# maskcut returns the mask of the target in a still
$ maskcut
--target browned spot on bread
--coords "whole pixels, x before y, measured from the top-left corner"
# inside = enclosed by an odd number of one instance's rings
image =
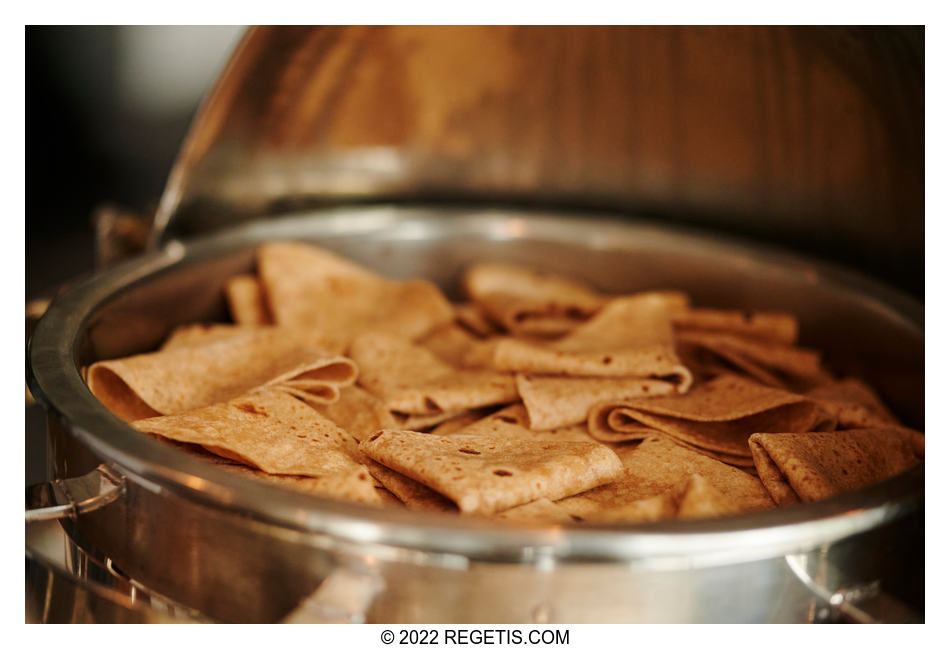
[[[252,403],[239,403],[241,404],[236,404],[236,408],[244,412],[256,415],[267,416],[267,412],[263,409],[258,407]]]

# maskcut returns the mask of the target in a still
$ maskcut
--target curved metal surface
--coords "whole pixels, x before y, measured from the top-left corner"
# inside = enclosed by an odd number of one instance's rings
[[[735,243],[614,220],[491,211],[453,211],[379,207],[329,211],[251,225],[189,244],[177,244],[76,286],[55,301],[37,327],[29,349],[31,386],[38,399],[95,455],[114,463],[144,490],[205,505],[231,515],[301,534],[315,545],[353,544],[364,555],[409,563],[464,566],[467,560],[522,563],[620,562],[653,570],[679,570],[751,561],[803,551],[878,527],[922,506],[923,466],[883,483],[825,501],[725,519],[623,526],[501,527],[494,523],[354,505],[294,493],[227,473],[141,435],[107,411],[85,387],[77,367],[97,357],[140,351],[157,343],[178,320],[196,319],[186,303],[198,309],[204,299],[187,302],[154,331],[127,318],[119,330],[114,323],[157,297],[202,284],[220,290],[215,281],[249,266],[252,245],[268,239],[293,238],[320,241],[394,275],[451,273],[478,254],[529,256],[543,265],[555,263],[569,271],[601,273],[605,290],[634,289],[647,270],[636,264],[676,253],[686,268],[654,268],[648,282],[665,276],[668,286],[686,286],[701,264],[707,274],[691,280],[708,288],[696,301],[725,299],[715,282],[724,282],[735,300],[765,300],[764,308],[783,303],[804,315],[806,332],[812,316],[838,321],[838,312],[861,318],[867,335],[886,334],[911,373],[922,350],[922,307],[906,297],[843,271],[771,250],[751,249]],[[131,342],[116,341],[114,335],[97,337],[97,330],[117,331],[131,329]],[[862,331],[849,331],[852,345],[860,345]],[[206,317],[215,308],[204,304]]]
[[[157,214],[155,235],[190,236],[249,218],[338,201],[407,199],[521,203],[649,210],[670,221],[705,223],[840,256],[916,288],[923,273],[923,30],[915,27],[628,27],[256,27],[247,34],[198,115],[171,174]]]
[[[81,477],[57,480],[27,487],[25,520],[26,524],[44,521],[57,520],[65,517],[74,518],[81,514],[91,512],[115,502],[122,494],[124,489],[124,479],[105,465],[99,465],[96,469]]]

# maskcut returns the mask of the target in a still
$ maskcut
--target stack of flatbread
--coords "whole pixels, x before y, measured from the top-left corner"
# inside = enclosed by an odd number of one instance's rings
[[[576,279],[497,262],[477,264],[464,273],[462,289],[469,301],[452,305],[434,284],[420,279],[401,281],[378,275],[330,251],[302,243],[278,242],[259,247],[256,273],[233,277],[223,290],[235,322],[188,325],[174,330],[158,351],[95,363],[84,370],[89,388],[110,410],[139,430],[236,473],[309,493],[367,504],[543,524],[630,523],[732,515],[829,497],[886,479],[923,460],[923,435],[902,427],[870,386],[855,378],[837,379],[822,365],[818,352],[797,347],[798,323],[789,313],[732,311],[693,307],[685,293],[663,290],[609,296]]]

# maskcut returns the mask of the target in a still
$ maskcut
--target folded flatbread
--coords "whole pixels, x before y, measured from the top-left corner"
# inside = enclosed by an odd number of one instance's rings
[[[366,459],[367,467],[371,475],[383,485],[410,510],[458,513],[458,507],[449,499],[421,483],[370,459]]]
[[[920,462],[924,455],[924,438],[921,433],[900,427],[887,427],[816,433],[795,434],[789,433],[755,434],[750,437],[749,443],[758,473],[776,504],[782,505],[819,500],[876,483],[903,472]]]
[[[684,358],[702,359],[705,364],[711,356],[714,364],[710,372],[699,372],[717,374],[723,371],[744,373],[763,384],[778,388],[805,389],[826,383],[832,379],[822,367],[819,353],[808,349],[726,333],[689,330],[676,333],[677,347]]]
[[[728,496],[740,511],[753,511],[773,508],[772,501],[759,479],[733,467],[679,445],[664,436],[652,436],[637,444],[621,444],[613,447],[623,464],[623,474],[614,482],[557,502],[562,508],[586,521],[617,521],[637,522],[675,516],[684,484],[695,474],[702,476],[710,485]]]
[[[384,505],[389,503],[384,491],[374,486],[374,480],[365,467],[359,466],[350,471],[342,471],[316,477],[306,476],[272,474],[238,464],[224,465],[225,470],[290,489],[314,495],[373,505]]]
[[[439,423],[431,429],[430,433],[435,435],[448,436],[466,428],[472,424],[482,419],[488,415],[490,408],[483,408],[485,409],[469,410],[464,412]],[[417,429],[410,428],[412,431]]]
[[[257,329],[256,328],[232,324],[208,323],[182,325],[174,328],[159,349],[166,350],[195,345],[202,345],[222,340]]]
[[[396,419],[382,401],[372,394],[357,385],[342,387],[339,393],[339,399],[333,403],[313,406],[318,412],[344,429],[357,440],[361,441],[381,429],[391,429],[396,426]]]
[[[836,417],[839,429],[875,427],[897,425],[899,421],[886,407],[872,388],[861,380],[854,378],[843,379],[809,390],[806,395]]]
[[[528,413],[531,428],[541,430],[566,426],[587,421],[591,407],[605,401],[621,401],[627,399],[669,395],[675,391],[674,385],[664,380],[632,377],[575,377],[539,376],[519,374],[516,378],[516,387]]]
[[[225,290],[229,309],[235,324],[251,326],[262,326],[272,324],[273,320],[269,312],[263,288],[258,277],[254,275],[240,275],[232,278],[227,282]]]
[[[741,513],[743,509],[727,495],[714,486],[704,477],[698,474],[692,474],[679,501],[677,512],[677,518],[689,519],[712,518]]]
[[[344,340],[338,335],[317,331],[313,329],[297,327],[255,326],[214,323],[202,323],[177,326],[167,337],[159,350],[168,350],[180,347],[203,345],[251,334],[262,337],[263,342],[257,344],[271,344],[272,339],[279,339],[278,344],[282,346],[313,347],[335,355],[341,355],[349,340]]]
[[[586,424],[578,424],[542,430],[535,430],[530,427],[528,412],[523,404],[514,404],[478,420],[467,426],[448,433],[447,436],[470,436],[497,437],[507,439],[517,439],[542,441],[547,440],[570,442],[590,442],[594,441],[587,432]]]
[[[463,303],[459,304],[454,304],[455,316],[454,324],[471,334],[480,338],[485,338],[500,333],[498,328],[485,314],[478,306],[472,303]]]
[[[274,474],[313,476],[317,477],[343,472],[354,472],[360,465],[356,458],[356,441],[340,427],[322,416],[309,406],[278,388],[266,388],[251,392],[230,400],[179,414],[143,419],[131,423],[136,429],[177,441],[200,445],[213,453]]]
[[[113,413],[127,421],[165,414],[173,414],[222,402],[264,385],[271,385],[295,390],[298,395],[314,403],[328,403],[337,400],[340,387],[353,384],[358,371],[352,360],[310,347],[301,347],[298,340],[277,330],[254,329],[209,343],[178,346],[151,353],[95,363],[88,369],[87,382],[90,389]]]
[[[375,333],[361,336],[354,340],[350,354],[360,368],[359,384],[381,399],[391,411],[411,415],[433,415],[447,413],[453,414],[487,405],[508,403],[518,399],[513,375],[494,371],[459,370],[438,358],[424,347],[391,335]]]
[[[794,345],[798,337],[798,323],[796,318],[790,314],[777,312],[751,312],[705,308],[691,308],[673,315],[674,328],[679,332],[689,331],[726,333],[786,345]]]
[[[752,433],[777,431],[804,432],[822,426],[830,428],[827,415],[814,403],[800,395],[768,387],[735,375],[724,375],[696,387],[687,394],[616,402],[605,402],[591,409],[588,425],[591,437],[609,442],[643,439],[661,433],[691,447],[717,453],[720,459],[751,457],[747,440]]]
[[[417,338],[436,326],[454,319],[454,309],[434,284],[425,280],[394,281],[376,274],[321,248],[300,243],[285,242],[262,245],[258,251],[258,269],[266,294],[270,311],[276,324],[312,327],[322,331],[347,333],[350,337],[372,330],[383,330],[393,335],[410,339]]]
[[[678,490],[673,489],[655,496],[633,500],[617,500],[609,510],[595,499],[586,499],[583,494],[554,503],[563,510],[570,512],[572,519],[578,522],[611,523],[620,523],[627,524],[653,522],[675,518],[678,510],[677,500]]]
[[[539,272],[519,265],[496,262],[487,262],[472,265],[463,276],[463,287],[469,297],[488,317],[506,330],[516,335],[547,336],[563,335],[586,320],[602,306],[607,299],[581,282],[554,274]]]
[[[508,521],[530,523],[563,524],[575,523],[576,519],[558,505],[547,499],[540,499],[497,513],[494,518]]]
[[[310,476],[271,474],[248,466],[236,460],[213,453],[196,444],[181,442],[151,433],[147,434],[183,452],[224,468],[228,471],[290,489],[316,495],[375,505],[401,504],[371,476],[365,466],[357,465],[351,470],[336,472],[316,477]]]
[[[479,350],[487,349],[489,344],[474,335],[453,321],[435,328],[417,342],[445,362],[457,368],[483,368],[489,363],[479,360],[473,363],[473,359],[478,359]]]
[[[491,366],[500,371],[570,376],[635,377],[660,379],[672,383],[681,393],[688,390],[692,377],[677,357],[674,348],[669,295],[660,293],[646,293],[638,295],[614,299],[608,303],[592,318],[562,338],[548,343],[532,342],[511,338],[499,338],[485,343],[490,349],[488,356]],[[487,356],[483,348],[478,353],[480,363]]]
[[[430,434],[401,431],[383,431],[360,443],[360,451],[378,462],[437,491],[455,502],[463,513],[491,514],[542,498],[554,501],[572,494],[584,491],[616,479],[622,472],[621,462],[610,449],[598,443],[514,440],[488,436],[476,438],[471,436],[459,438],[434,436]]]

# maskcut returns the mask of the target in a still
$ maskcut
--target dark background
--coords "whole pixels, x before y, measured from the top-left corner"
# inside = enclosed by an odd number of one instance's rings
[[[154,209],[175,156],[203,94],[217,76],[244,28],[234,27],[26,27],[26,298],[54,289],[65,280],[93,269],[93,233],[91,214],[96,206],[110,204],[144,215]]]

